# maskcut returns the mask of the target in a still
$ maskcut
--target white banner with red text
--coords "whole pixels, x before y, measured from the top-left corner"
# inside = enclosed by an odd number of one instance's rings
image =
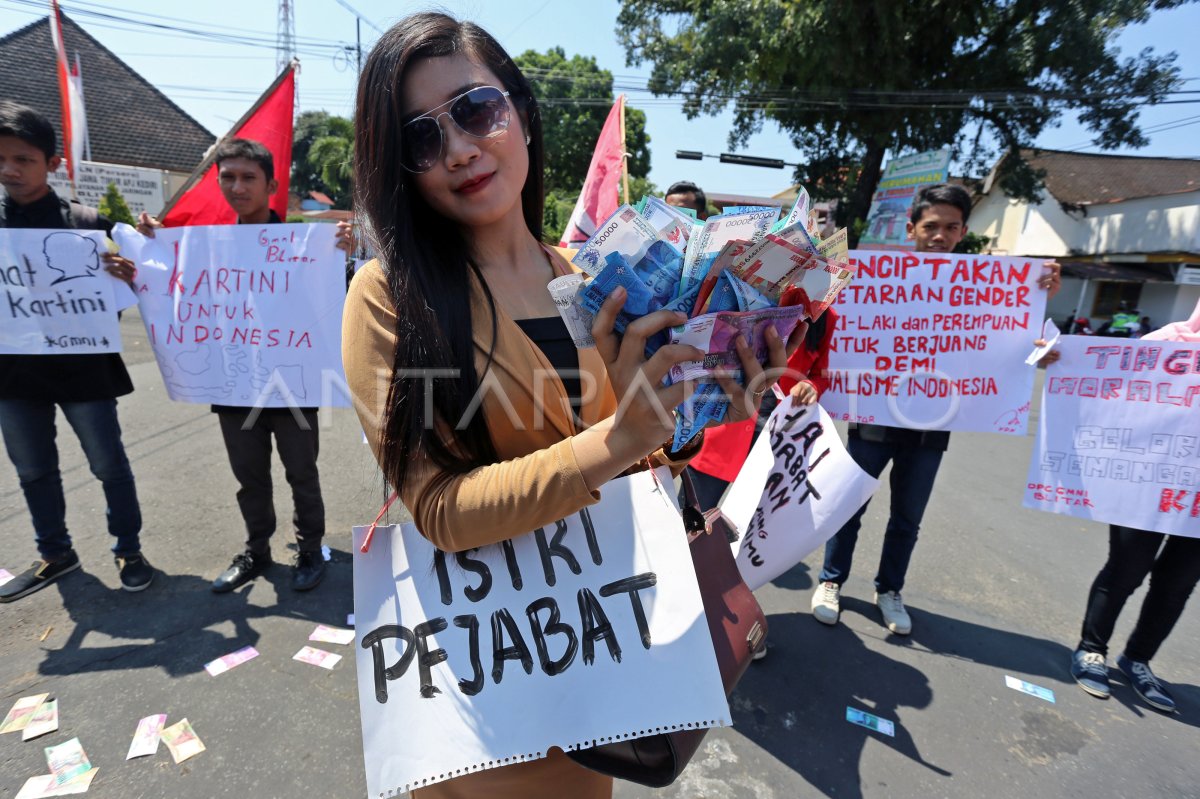
[[[1082,336],[1062,336],[1058,344],[1061,360],[1047,368],[1036,444],[1029,470],[1024,504],[1031,508],[1166,534],[1200,538],[1200,343],[1129,341]]]
[[[1042,327],[1047,293],[1036,284],[1044,269],[1041,260],[983,255],[851,251],[850,258],[858,270],[854,281],[842,292],[835,306],[840,314],[829,357],[830,385],[821,398],[833,419],[923,430],[994,432],[1023,436],[1026,431],[1035,371],[1023,363]]]
[[[341,323],[345,292],[344,255],[335,248],[335,226],[320,224],[219,225],[159,229],[154,238],[145,238],[127,225],[118,225],[113,232],[122,254],[133,259],[138,271],[135,281],[140,312],[171,400],[250,407],[296,407],[345,406],[349,404],[341,362]]]

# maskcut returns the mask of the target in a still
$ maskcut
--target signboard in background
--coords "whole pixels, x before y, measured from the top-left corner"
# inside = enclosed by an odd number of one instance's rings
[[[1034,369],[1024,362],[1043,325],[1047,293],[1036,284],[1044,269],[1041,259],[955,254],[852,251],[849,258],[858,271],[852,283],[843,290],[835,306],[840,314],[829,357],[830,384],[820,400],[834,419],[924,430],[951,430],[1024,435],[1033,391]]]
[[[844,447],[829,415],[820,405],[794,406],[785,398],[775,409],[719,508],[740,532],[740,540],[733,545],[739,573],[753,591],[788,571],[832,537],[871,498],[879,482],[860,468]]]
[[[97,208],[110,182],[115,184],[135,217],[142,211],[155,215],[160,213],[165,202],[167,174],[164,170],[85,161],[81,161],[76,178],[76,188],[80,203]],[[48,175],[48,182],[58,195],[65,199],[72,199],[71,188],[65,167],[61,166],[56,172]]]
[[[345,258],[335,247],[336,226],[323,224],[196,226],[160,229],[155,238],[145,238],[128,225],[118,224],[113,233],[123,255],[134,260],[139,271],[136,280],[140,312],[171,400],[248,407],[348,406],[341,360],[341,323],[345,292]]]
[[[860,246],[875,249],[911,249],[916,245],[907,238],[906,225],[916,193],[923,186],[946,182],[949,174],[950,150],[946,148],[890,160],[873,196],[865,231],[859,241]]]
[[[87,354],[120,352],[121,341],[117,312],[136,303],[127,285],[103,270],[102,255],[106,252],[107,238],[103,231],[79,230],[0,229],[0,354],[33,355]]]
[[[730,716],[680,513],[651,473],[643,472],[605,484],[602,501],[538,530],[497,544],[454,554],[440,552],[410,524],[377,528],[368,552],[361,552],[369,527],[353,528],[354,600],[358,683],[368,794],[387,797],[461,775],[543,758],[554,745],[565,751],[672,730],[729,725]],[[662,470],[660,480],[670,487],[670,473]]]
[[[1200,406],[1200,343],[1153,341],[1124,343],[1084,336],[1062,336],[1057,348],[1062,358],[1046,370],[1038,435],[1029,470],[1024,502],[1028,508],[1173,535],[1200,538],[1200,426],[1195,423]]]

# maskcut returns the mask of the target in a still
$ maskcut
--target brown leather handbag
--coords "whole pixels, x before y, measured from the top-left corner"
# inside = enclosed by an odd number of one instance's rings
[[[739,574],[730,544],[738,536],[722,514],[711,512],[706,516],[699,511],[691,480],[686,471],[682,475],[685,502],[682,513],[705,612],[726,695],[731,694],[750,663],[754,652],[765,643],[767,624],[763,610]],[[570,752],[568,756],[584,767],[617,778],[656,788],[668,786],[679,776],[701,744],[708,729],[687,729],[616,742]]]

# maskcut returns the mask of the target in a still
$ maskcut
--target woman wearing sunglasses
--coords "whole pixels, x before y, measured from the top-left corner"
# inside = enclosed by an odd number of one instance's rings
[[[343,353],[347,377],[375,456],[423,535],[443,551],[454,552],[496,544],[568,516],[598,501],[601,485],[648,460],[680,469],[697,446],[671,452],[672,410],[686,397],[683,384],[662,388],[662,379],[673,364],[701,357],[696,348],[666,345],[647,361],[643,354],[645,339],[682,319],[663,310],[633,323],[619,341],[611,327],[625,296],[613,296],[597,316],[594,349],[576,350],[546,287],[553,278],[573,272],[564,253],[541,244],[543,145],[538,106],[526,79],[497,42],[479,27],[434,12],[408,16],[382,37],[363,67],[356,103],[355,201],[380,258],[361,269],[350,289],[344,320]],[[546,758],[465,776],[414,792],[422,799],[430,797],[610,797],[611,779],[581,768],[556,749]],[[755,394],[725,380],[738,421],[754,414],[767,380],[747,347],[742,360]],[[783,367],[788,355],[783,341],[772,342],[772,366]]]

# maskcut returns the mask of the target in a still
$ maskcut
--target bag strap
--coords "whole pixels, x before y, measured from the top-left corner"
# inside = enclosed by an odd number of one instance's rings
[[[683,500],[681,510],[681,514],[689,540],[701,533],[709,531],[708,523],[700,509],[695,487],[689,469],[685,468],[680,474],[683,490]]]

